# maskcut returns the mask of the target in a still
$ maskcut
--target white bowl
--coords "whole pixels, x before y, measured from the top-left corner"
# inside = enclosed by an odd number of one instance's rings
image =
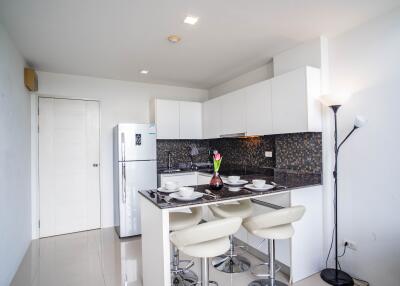
[[[178,188],[178,183],[173,181],[168,181],[164,183],[165,188],[168,190],[174,190]]]
[[[179,195],[183,197],[190,197],[192,196],[194,192],[194,188],[190,187],[180,187],[179,190]]]
[[[240,180],[240,176],[228,176],[228,181],[232,183],[236,183]]]
[[[260,188],[264,186],[266,182],[266,180],[256,179],[257,180],[252,180],[253,185],[258,188]]]

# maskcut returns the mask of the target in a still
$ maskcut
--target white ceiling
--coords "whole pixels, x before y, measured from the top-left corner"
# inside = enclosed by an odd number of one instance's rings
[[[135,81],[146,81],[202,88],[210,88],[266,63],[277,53],[323,34],[332,35],[339,33],[399,6],[400,0],[196,0],[0,0],[0,18],[9,32],[17,47],[30,64],[38,70]],[[182,23],[187,14],[195,15],[200,18],[198,24],[192,27]],[[165,40],[169,34],[179,34],[182,38],[182,42],[175,46]],[[146,76],[138,74],[141,69],[150,69],[150,74]]]

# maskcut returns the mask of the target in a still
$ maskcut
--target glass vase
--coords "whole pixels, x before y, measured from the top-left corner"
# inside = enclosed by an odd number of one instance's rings
[[[218,172],[214,172],[213,176],[210,181],[209,186],[211,190],[221,190],[223,187],[223,182]]]

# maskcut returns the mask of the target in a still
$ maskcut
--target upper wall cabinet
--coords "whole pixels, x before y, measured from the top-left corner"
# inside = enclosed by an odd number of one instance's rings
[[[307,132],[319,132],[322,130],[321,117],[321,106],[317,98],[320,96],[320,73],[319,69],[310,67],[304,67],[294,71],[281,75],[272,79],[273,134]]]
[[[157,133],[157,139],[202,139],[202,104],[197,102],[189,102],[157,99],[155,98],[150,112],[151,114],[151,121],[156,123]]]
[[[273,130],[272,121],[272,99],[271,84],[271,80],[267,80],[251,85],[245,89],[246,93],[246,103],[245,107],[246,125],[246,135],[250,136],[257,135],[262,135],[271,134]]]
[[[180,116],[179,125],[180,134],[179,139],[202,139],[202,103],[196,102],[189,102],[179,101],[179,112]]]
[[[223,136],[241,133],[246,133],[245,111],[244,111],[246,100],[246,89],[241,89],[236,91],[229,93],[221,97],[221,135]]]
[[[166,100],[156,99],[154,103],[154,123],[156,124],[157,132],[157,139],[179,139],[179,122],[180,118],[179,111],[179,101]]]
[[[221,133],[221,97],[218,97],[207,101],[203,103],[202,122],[203,120],[203,139],[210,139],[219,138]]]

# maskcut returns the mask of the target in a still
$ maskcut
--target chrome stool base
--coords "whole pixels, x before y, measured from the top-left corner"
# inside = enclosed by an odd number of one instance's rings
[[[248,286],[288,286],[288,285],[280,281],[273,279],[259,279],[261,280],[256,280],[249,283]]]
[[[250,269],[250,262],[247,258],[240,256],[235,256],[223,255],[217,257],[212,260],[212,265],[218,270],[222,272],[229,273],[239,273],[247,271]]]
[[[174,286],[187,286],[196,285],[198,282],[198,277],[193,271],[189,270],[182,270],[174,274],[173,272],[171,275],[171,285]]]

